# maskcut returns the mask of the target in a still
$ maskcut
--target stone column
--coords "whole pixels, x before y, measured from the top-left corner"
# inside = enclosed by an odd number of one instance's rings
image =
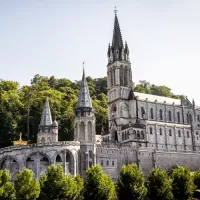
[[[165,131],[165,136],[166,148],[168,151],[168,139],[167,126],[164,127]]]
[[[185,128],[183,128],[183,138],[184,136],[183,140],[185,141],[183,141],[184,145],[184,149],[186,152],[186,139]]]
[[[37,153],[37,155],[35,159],[36,163],[35,162],[36,166],[36,178],[39,179],[40,177],[40,160],[39,153]]]
[[[175,146],[176,151],[177,149],[177,140],[176,127],[174,127],[174,136]]]

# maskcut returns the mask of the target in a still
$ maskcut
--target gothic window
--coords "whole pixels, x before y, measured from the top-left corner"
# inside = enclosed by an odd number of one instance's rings
[[[160,118],[160,120],[163,120],[163,110],[161,108],[159,112]]]
[[[199,133],[200,132],[196,131],[196,135],[199,135]]]
[[[101,166],[103,166],[103,160],[101,160]]]
[[[125,134],[125,140],[127,140],[127,135],[125,130],[124,136]]]
[[[187,123],[190,124],[192,123],[192,116],[188,111],[187,116]]]
[[[82,121],[80,124],[80,134],[79,132],[80,136],[80,140],[83,141],[85,140],[85,123]]]
[[[124,139],[124,132],[122,132],[122,142]]]
[[[107,160],[107,166],[109,166],[109,160]]]
[[[181,131],[179,129],[178,134],[178,136],[181,137]]]
[[[189,132],[188,130],[187,132],[187,138],[189,138],[190,137]]]
[[[136,136],[136,130],[133,131],[134,139]]]
[[[89,150],[89,158],[92,158],[92,152],[93,151]]]
[[[140,131],[138,129],[137,134],[137,138],[140,139]]]
[[[150,118],[153,119],[154,119],[153,110],[153,108],[151,108],[150,111]]]
[[[177,122],[180,123],[180,112],[177,112]]]
[[[197,115],[197,119],[200,123],[200,115]]]
[[[45,143],[45,138],[43,137],[42,136],[41,143]]]
[[[150,134],[153,134],[153,131],[151,126],[150,129]]]
[[[112,166],[114,166],[114,161],[112,161]]]
[[[141,118],[144,118],[145,112],[144,107],[141,107]]]
[[[160,128],[160,135],[162,135],[162,128]]]
[[[144,133],[145,132],[141,131],[141,139],[144,139]]]
[[[169,131],[169,136],[172,136],[172,132],[170,128]]]
[[[127,86],[128,85],[128,81],[127,76],[128,71],[127,67],[125,67],[124,72],[124,85]]]
[[[92,141],[92,124],[90,120],[88,123],[88,140],[91,141]]]
[[[170,122],[172,121],[171,112],[170,110],[168,113],[168,118]]]

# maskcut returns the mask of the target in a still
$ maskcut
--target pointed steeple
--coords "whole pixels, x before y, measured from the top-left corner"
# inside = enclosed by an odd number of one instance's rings
[[[42,117],[40,123],[40,127],[43,126],[48,126],[52,125],[52,120],[50,108],[48,98],[47,96],[44,104],[43,112],[42,113]]]
[[[114,27],[113,33],[112,46],[113,50],[118,50],[120,51],[123,47],[123,42],[121,33],[118,19],[117,15],[116,11],[117,13],[116,9],[115,12]]]
[[[79,96],[78,98],[78,102],[76,106],[76,111],[77,115],[85,116],[86,113],[90,113],[92,109],[92,105],[90,97],[89,90],[87,82],[85,75],[85,72],[83,67],[83,73],[81,85]]]

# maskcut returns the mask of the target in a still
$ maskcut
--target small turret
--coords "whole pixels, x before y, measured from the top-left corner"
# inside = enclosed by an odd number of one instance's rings
[[[52,124],[52,118],[49,103],[48,97],[46,97],[43,110],[41,119],[39,127],[39,130],[37,136],[37,143],[48,143],[57,142],[58,140],[58,125],[57,121],[54,121]]]

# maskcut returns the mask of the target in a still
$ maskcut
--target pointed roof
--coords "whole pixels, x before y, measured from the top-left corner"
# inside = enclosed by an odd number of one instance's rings
[[[92,108],[92,105],[89,92],[87,81],[85,77],[84,67],[83,69],[83,73],[81,85],[79,96],[77,106],[76,104],[76,108]]]
[[[119,24],[117,14],[115,13],[114,25],[113,36],[112,43],[112,47],[114,50],[118,50],[116,49],[120,50],[123,46],[123,42],[121,33]]]
[[[48,126],[52,125],[52,120],[51,113],[49,105],[48,97],[47,96],[45,101],[43,110],[41,119],[40,124],[40,126]]]

